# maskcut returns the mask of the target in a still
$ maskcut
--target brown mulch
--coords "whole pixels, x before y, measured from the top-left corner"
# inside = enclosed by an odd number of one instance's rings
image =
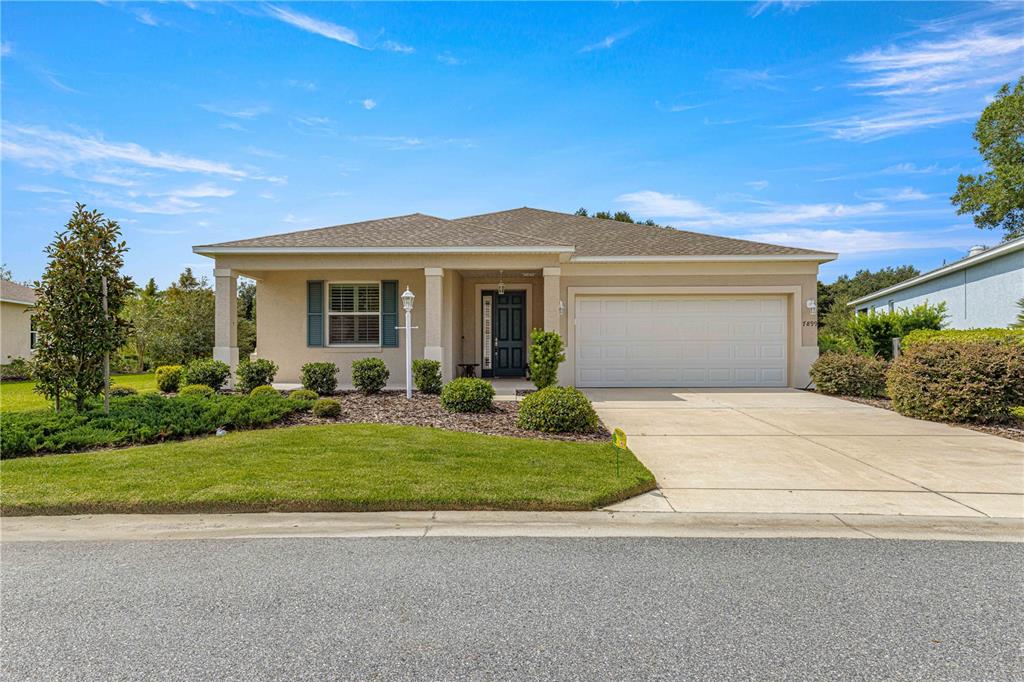
[[[1024,442],[1024,422],[1019,421],[1003,424],[991,424],[957,423],[951,425],[957,426],[1017,441]],[[883,409],[895,411],[889,398],[864,398],[852,396],[831,396],[857,403],[864,404]]]
[[[485,413],[450,413],[442,407],[438,396],[414,392],[411,400],[407,400],[403,391],[383,391],[369,396],[353,391],[344,391],[332,397],[341,403],[342,413],[337,419],[323,419],[315,417],[310,413],[296,413],[279,422],[278,426],[290,426],[303,424],[362,423],[392,424],[430,427],[481,434],[568,441],[599,442],[609,441],[611,435],[602,425],[597,432],[588,434],[552,434],[521,429],[515,424],[519,405],[516,401],[495,401],[493,410]]]

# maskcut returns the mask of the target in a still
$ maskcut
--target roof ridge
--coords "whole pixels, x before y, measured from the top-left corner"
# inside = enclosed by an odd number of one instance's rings
[[[453,219],[450,222],[464,223],[472,225],[477,229],[485,230],[490,232],[512,236],[523,239],[531,240],[540,244],[575,247],[573,243],[544,239],[507,230],[480,225],[472,220],[475,216]],[[480,214],[484,216],[489,214]]]

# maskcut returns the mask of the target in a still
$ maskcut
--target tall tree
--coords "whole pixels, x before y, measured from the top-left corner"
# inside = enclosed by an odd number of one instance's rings
[[[129,323],[120,316],[127,297],[134,286],[130,278],[120,274],[126,247],[116,221],[106,219],[101,212],[87,210],[84,204],[78,203],[66,227],[45,250],[49,260],[41,280],[35,284],[38,299],[32,313],[39,333],[35,356],[36,391],[60,404],[61,396],[71,396],[77,411],[82,411],[87,399],[100,393],[104,385],[103,362],[105,353],[114,353],[124,343],[129,331]],[[106,312],[104,308],[103,281],[106,280]]]
[[[838,335],[845,335],[848,320],[853,313],[846,305],[849,301],[902,282],[919,275],[920,271],[911,265],[885,267],[873,272],[867,269],[858,270],[853,276],[841,275],[831,284],[818,283],[818,305],[819,327],[822,331]]]
[[[256,283],[250,280],[240,280],[238,287],[238,301],[237,340],[240,356],[245,357],[252,353],[256,347]]]
[[[983,229],[1002,229],[1006,240],[1024,235],[1024,77],[1021,77],[1011,91],[1010,84],[1003,84],[993,101],[984,109],[973,134],[978,149],[988,168],[985,172],[979,175],[964,174],[959,176],[957,192],[950,199],[958,207],[957,214],[972,214],[976,226]]]
[[[150,278],[145,287],[134,290],[125,307],[125,315],[132,327],[128,342],[131,351],[136,359],[136,370],[140,372],[144,371],[150,359],[150,345],[159,334],[163,323],[161,301],[158,289],[154,279]]]
[[[190,267],[186,268],[179,277],[161,296],[160,329],[150,343],[151,356],[156,363],[180,363],[211,356],[214,340],[215,316],[214,293],[208,285],[206,278],[196,278]]]

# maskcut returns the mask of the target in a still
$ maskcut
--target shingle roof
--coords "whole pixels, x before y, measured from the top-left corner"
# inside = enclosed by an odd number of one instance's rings
[[[7,302],[23,303],[27,305],[34,305],[36,301],[36,291],[31,287],[7,280],[0,280],[0,300]]]
[[[830,259],[834,254],[667,228],[593,218],[526,207],[450,220],[418,213],[414,214],[194,247],[199,253],[215,253],[221,249],[295,248],[387,249],[408,248],[517,249],[571,251],[574,257],[724,257],[789,256]]]

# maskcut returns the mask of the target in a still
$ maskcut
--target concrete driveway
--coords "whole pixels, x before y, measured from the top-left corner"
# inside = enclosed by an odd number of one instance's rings
[[[631,449],[656,475],[662,490],[621,504],[624,509],[697,512],[881,514],[898,515],[1024,517],[1024,444],[966,429],[907,418],[889,411],[794,389],[588,389],[598,413],[608,427],[624,429]]]

